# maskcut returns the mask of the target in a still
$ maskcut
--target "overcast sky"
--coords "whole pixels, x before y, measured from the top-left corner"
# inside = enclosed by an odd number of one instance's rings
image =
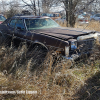
[[[53,7],[49,10],[53,12],[58,12],[64,10],[61,6],[63,5],[60,5],[58,6]],[[3,0],[3,1],[7,2],[14,1],[14,0]],[[23,4],[22,0],[15,0],[15,1],[19,1],[22,5]],[[31,4],[30,1],[31,0],[25,0],[26,2]],[[7,8],[8,9],[7,5],[5,9]],[[0,0],[1,2],[2,0]],[[37,1],[38,0],[36,0],[36,1]]]

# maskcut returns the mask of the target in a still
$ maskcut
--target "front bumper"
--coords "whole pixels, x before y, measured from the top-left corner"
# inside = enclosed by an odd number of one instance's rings
[[[78,60],[80,58],[82,58],[82,56],[88,56],[92,53],[90,52],[85,52],[87,53],[83,53],[73,54],[70,56],[69,57],[63,56],[65,59],[73,61]]]

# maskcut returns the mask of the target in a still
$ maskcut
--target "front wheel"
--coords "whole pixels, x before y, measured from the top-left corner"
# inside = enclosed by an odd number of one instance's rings
[[[48,51],[47,50],[45,47],[39,44],[36,44],[32,46],[31,49],[29,48],[28,47],[27,58],[31,59],[30,58],[32,59],[32,66],[31,64],[32,68],[30,69],[34,70],[38,68],[42,65],[44,61]]]

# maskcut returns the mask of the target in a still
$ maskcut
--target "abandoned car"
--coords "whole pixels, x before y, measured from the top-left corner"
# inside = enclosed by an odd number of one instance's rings
[[[53,48],[56,52],[60,53],[67,59],[73,59],[71,60],[78,58],[80,55],[82,50],[85,53],[89,52],[93,47],[95,39],[96,41],[100,35],[100,34],[94,31],[86,30],[79,29],[73,28],[62,27],[58,25],[55,21],[48,17],[26,16],[15,16],[11,18],[6,20],[1,24],[0,25],[0,33],[3,40],[8,36],[13,37],[15,37],[12,39],[19,39],[23,41],[25,41],[32,44],[37,44],[43,46],[46,50],[50,50],[50,48]]]

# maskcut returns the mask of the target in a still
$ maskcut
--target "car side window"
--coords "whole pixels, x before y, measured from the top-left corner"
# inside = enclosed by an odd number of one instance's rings
[[[24,24],[22,19],[18,19],[15,25],[17,29],[19,26],[21,29],[25,29]]]
[[[12,19],[9,24],[10,26],[14,28],[17,21],[16,19]]]
[[[95,17],[100,17],[100,14],[96,14]]]
[[[0,16],[0,20],[2,21],[6,20],[6,18],[2,16]]]
[[[10,23],[9,24],[12,28],[16,28],[20,27],[21,29],[25,29],[24,24],[22,19],[12,19]]]

